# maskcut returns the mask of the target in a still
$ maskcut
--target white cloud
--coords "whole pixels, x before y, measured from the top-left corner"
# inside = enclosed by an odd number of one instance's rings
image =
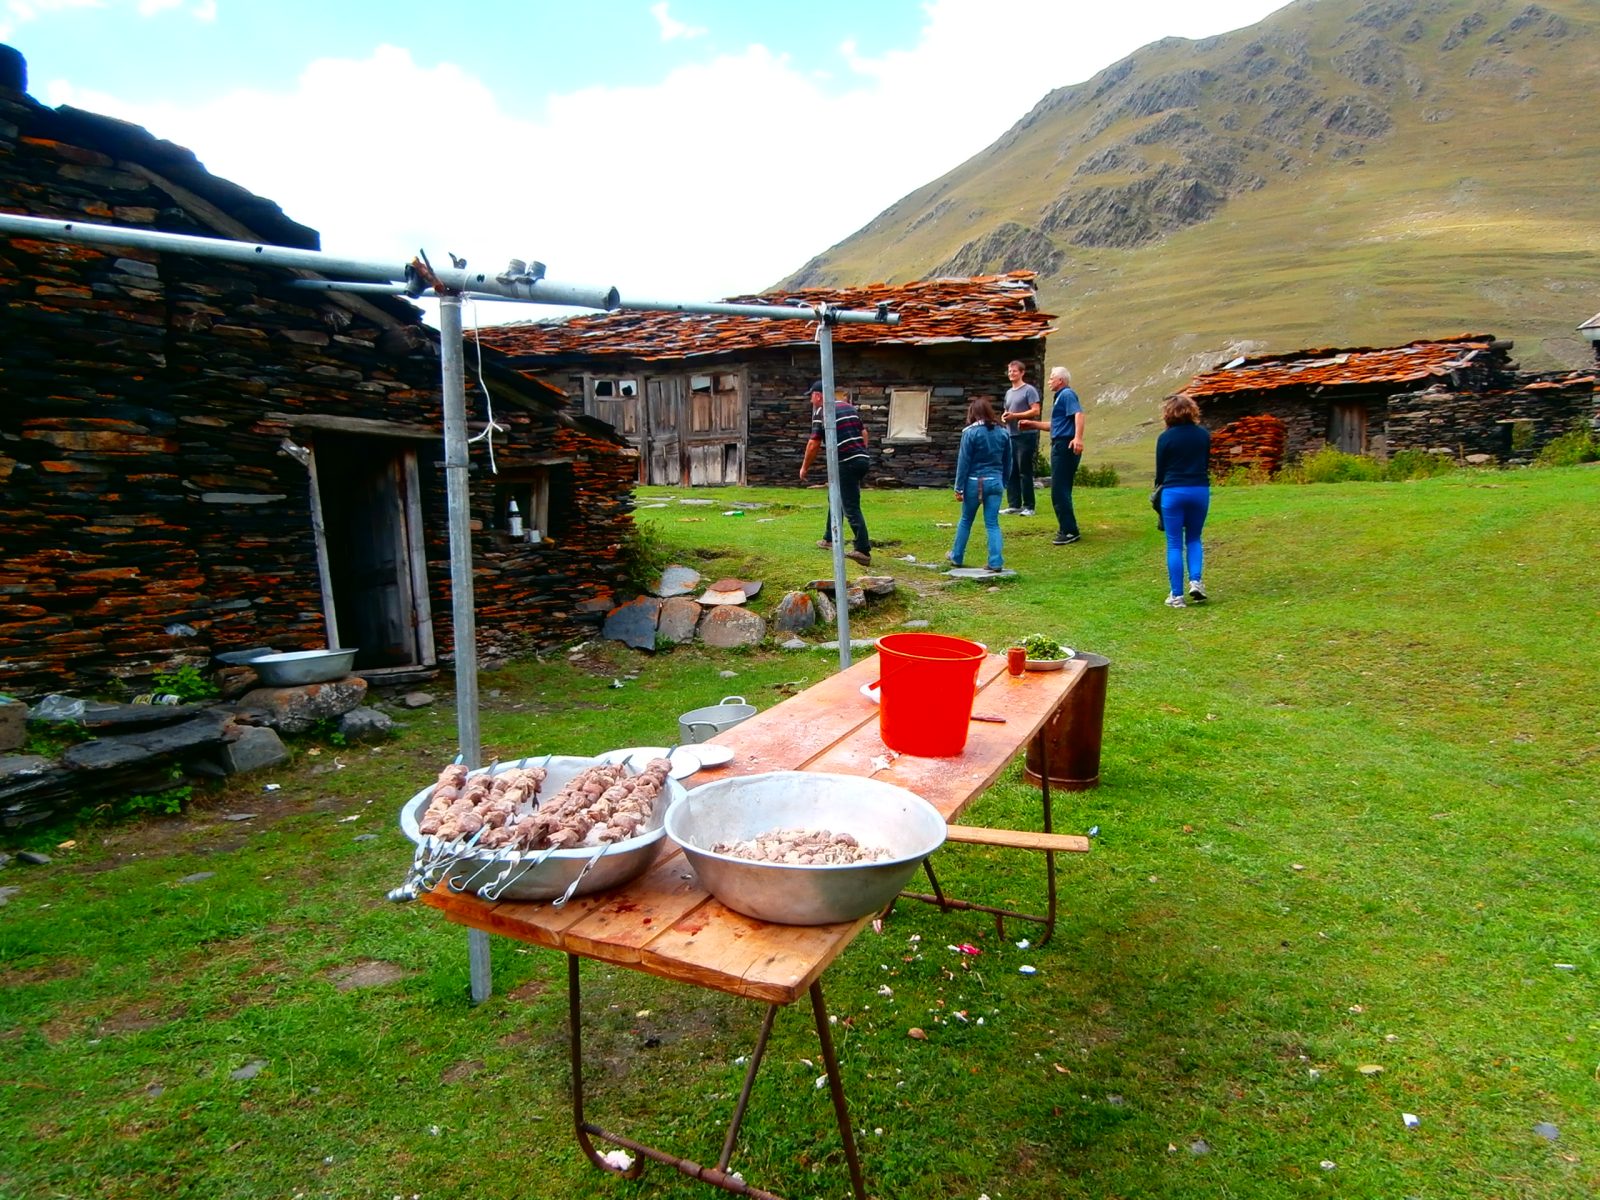
[[[657,22],[661,40],[665,42],[680,39],[691,39],[705,35],[708,31],[705,27],[688,25],[675,19],[669,15],[667,2],[663,0],[650,6],[650,12]]]
[[[1080,6],[1039,0],[930,0],[918,45],[871,58],[846,52],[847,69],[819,73],[759,44],[681,67],[653,85],[593,87],[551,97],[538,117],[507,114],[484,82],[455,64],[419,65],[407,49],[382,45],[364,60],[317,60],[281,92],[235,91],[204,105],[135,105],[55,83],[44,90],[48,100],[121,116],[196,151],[211,170],[278,202],[291,217],[322,231],[324,248],[352,256],[406,260],[420,247],[440,263],[448,250],[497,271],[512,256],[545,261],[552,281],[619,287],[625,296],[699,300],[761,289],[860,227],[888,205],[988,145],[1053,87],[1083,77],[1125,50],[1106,52],[1073,73],[1061,60],[1040,61],[1030,48],[1109,37]],[[1146,41],[1176,27],[1156,20],[1167,0],[1123,0],[1115,12],[1142,32],[1118,36]],[[1231,0],[1262,11],[1271,0]]]
[[[63,10],[79,8],[104,8],[103,0],[9,0],[0,11],[0,40],[9,39],[19,26]]]

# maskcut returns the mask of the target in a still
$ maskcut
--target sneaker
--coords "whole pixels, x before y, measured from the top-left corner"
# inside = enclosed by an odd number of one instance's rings
[[[1165,603],[1168,607],[1177,608],[1183,608],[1188,606],[1182,595],[1174,594],[1166,598]]]
[[[844,552],[844,557],[863,566],[871,566],[871,554],[852,549]]]
[[[1030,517],[1035,515],[1035,510],[1032,508],[1021,508],[1018,515]]]
[[[1006,507],[999,510],[1001,515],[1016,515],[1024,511],[1015,507]]]
[[[1202,583],[1198,578],[1190,582],[1188,592],[1189,600],[1194,603],[1203,603],[1208,599]]]
[[[1058,534],[1052,540],[1052,544],[1057,545],[1065,545],[1073,543],[1080,540],[1080,535],[1075,533],[1071,534]]]

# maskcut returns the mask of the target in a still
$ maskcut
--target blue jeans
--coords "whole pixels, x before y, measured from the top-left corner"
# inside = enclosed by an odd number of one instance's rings
[[[1166,487],[1161,490],[1161,513],[1166,539],[1166,556],[1171,595],[1183,595],[1185,552],[1187,552],[1188,578],[1195,581],[1203,579],[1203,550],[1201,534],[1208,513],[1210,489],[1204,486]]]
[[[1001,531],[998,517],[1005,488],[999,473],[987,473],[982,475],[970,477],[965,481],[962,500],[962,515],[958,524],[950,559],[957,565],[962,565],[979,503],[983,506],[988,552],[987,566],[994,571],[1003,568]]]
[[[1070,450],[1070,438],[1058,437],[1051,440],[1051,499],[1058,525],[1058,536],[1078,535],[1080,531],[1075,518],[1072,497],[1073,482],[1082,456]]]
[[[1034,463],[1038,451],[1039,431],[1014,431],[1010,436],[1009,448],[1012,456],[1011,473],[1006,485],[1008,507],[1035,509]]]

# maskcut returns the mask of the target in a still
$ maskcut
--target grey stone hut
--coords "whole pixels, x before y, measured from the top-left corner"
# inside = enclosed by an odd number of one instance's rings
[[[479,342],[502,353],[512,366],[582,399],[583,413],[607,421],[639,452],[639,482],[663,486],[794,483],[809,421],[808,386],[820,373],[814,326],[806,322],[623,311],[551,322],[504,325],[480,330]],[[944,486],[950,483],[968,402],[979,394],[999,403],[1007,387],[1005,364],[1016,358],[1026,363],[1028,380],[1042,391],[1046,341],[1053,317],[1038,310],[1033,272],[1019,271],[1001,275],[829,289],[817,288],[730,298],[731,303],[830,305],[868,311],[883,303],[900,316],[899,325],[838,325],[834,330],[836,387],[858,406],[880,461],[869,482],[878,486]]]

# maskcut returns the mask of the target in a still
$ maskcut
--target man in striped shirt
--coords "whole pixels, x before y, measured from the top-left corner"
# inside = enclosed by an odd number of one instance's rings
[[[854,549],[846,552],[844,556],[864,566],[871,565],[871,543],[861,507],[861,486],[870,466],[866,431],[855,405],[836,399],[835,408],[840,497],[843,515],[854,535]],[[822,380],[817,380],[810,387],[810,398],[812,418],[810,435],[799,471],[799,479],[803,484],[816,457],[824,446],[823,404],[824,396]],[[819,548],[832,550],[832,523],[831,514],[824,535],[818,543]]]

